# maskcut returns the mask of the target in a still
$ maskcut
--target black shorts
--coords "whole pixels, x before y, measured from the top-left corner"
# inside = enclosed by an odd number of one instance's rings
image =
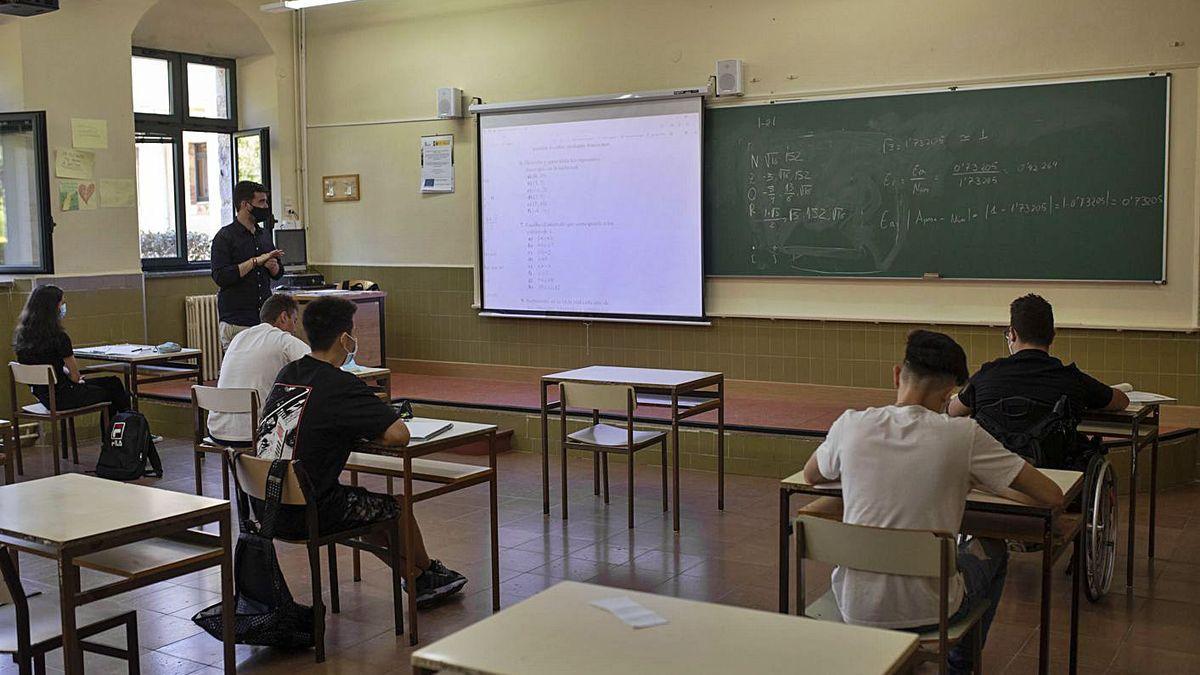
[[[361,486],[348,486],[339,484],[320,499],[317,508],[320,533],[323,535],[346,530],[394,518],[401,512],[400,506],[394,496],[372,492]],[[308,537],[304,506],[281,506],[276,525],[276,536],[286,539],[302,539]],[[262,501],[252,500],[256,514],[261,513]]]

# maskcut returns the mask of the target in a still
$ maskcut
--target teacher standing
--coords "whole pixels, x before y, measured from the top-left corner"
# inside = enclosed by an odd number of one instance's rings
[[[241,181],[234,187],[233,196],[236,217],[233,222],[221,228],[214,237],[211,249],[211,276],[218,287],[219,338],[222,351],[226,349],[233,338],[238,333],[259,323],[259,310],[271,293],[270,281],[282,275],[282,251],[274,248],[269,234],[258,224],[265,223],[270,217],[268,192],[262,184],[250,181]]]

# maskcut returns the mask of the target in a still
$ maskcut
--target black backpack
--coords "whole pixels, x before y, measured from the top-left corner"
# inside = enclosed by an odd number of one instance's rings
[[[136,480],[145,476],[162,477],[163,473],[161,461],[151,436],[148,422],[143,414],[135,411],[127,411],[117,414],[112,421],[101,449],[95,472],[98,477],[122,481]],[[151,465],[151,470],[146,469],[147,462]]]

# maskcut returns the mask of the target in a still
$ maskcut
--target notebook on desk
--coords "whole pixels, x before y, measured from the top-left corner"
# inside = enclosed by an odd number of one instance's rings
[[[405,422],[408,428],[411,439],[415,441],[421,441],[430,439],[452,428],[453,424],[450,422],[439,420],[409,420]]]

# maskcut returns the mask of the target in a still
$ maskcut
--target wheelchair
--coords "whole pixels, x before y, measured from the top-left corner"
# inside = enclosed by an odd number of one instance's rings
[[[1118,509],[1116,477],[1100,438],[1084,436],[1077,431],[1079,420],[1072,414],[1067,398],[1063,396],[1053,405],[1023,397],[1009,397],[975,410],[975,420],[1005,447],[1040,468],[1083,470],[1082,513],[1084,521],[1084,588],[1089,601],[1096,602],[1109,591],[1114,570],[1116,554]]]

